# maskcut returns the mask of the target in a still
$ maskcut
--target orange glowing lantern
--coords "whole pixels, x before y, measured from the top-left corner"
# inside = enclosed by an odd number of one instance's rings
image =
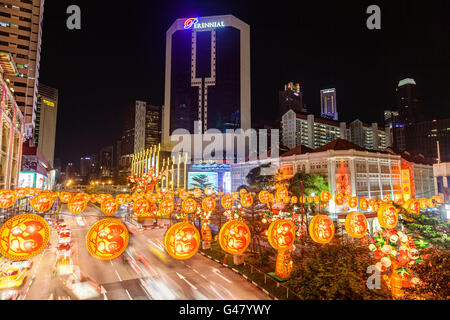
[[[246,207],[250,207],[253,203],[253,198],[251,194],[249,193],[245,193],[241,194],[241,202],[242,206]]]
[[[172,200],[166,199],[164,200],[162,200],[159,205],[159,211],[163,217],[164,216],[169,215],[173,212],[174,208],[174,204]]]
[[[313,203],[314,201],[314,197],[312,196],[308,196],[307,199],[308,204],[309,203]]]
[[[169,255],[178,260],[183,260],[188,259],[195,255],[199,249],[200,243],[200,235],[197,229],[191,224],[187,222],[179,222],[170,227],[167,231],[165,235],[165,249]]]
[[[71,200],[70,200],[67,206],[68,206],[69,211],[75,214],[81,213],[82,212],[86,209],[87,205],[87,203],[84,199],[80,198],[75,198]]]
[[[202,206],[203,210],[208,211],[213,211],[216,205],[216,202],[214,198],[210,197],[205,197],[202,202]]]
[[[219,233],[219,243],[222,249],[226,252],[230,254],[242,254],[247,248],[250,243],[251,237],[250,231],[248,227],[244,222],[236,220],[230,220],[223,225]]]
[[[99,194],[97,198],[98,203],[101,204],[102,204],[102,202],[108,199],[114,199],[112,195],[110,194]]]
[[[376,201],[376,200],[372,198],[370,199],[369,200],[369,204],[372,208],[373,206],[373,205]]]
[[[430,199],[427,199],[427,206],[430,208],[434,208],[435,206],[435,204],[432,198],[428,198]]]
[[[194,188],[193,194],[195,198],[197,198],[201,197],[203,193],[201,189],[200,188],[196,188],[195,190]]]
[[[15,190],[15,192],[16,198],[21,199],[27,196],[26,193],[26,189],[24,188],[19,188]]]
[[[314,197],[314,202],[315,204],[319,204],[320,202],[320,196],[316,195]]]
[[[368,223],[366,218],[364,214],[359,212],[351,212],[347,214],[345,221],[345,228],[349,236],[353,238],[363,238],[365,235],[368,229]]]
[[[116,213],[119,207],[115,199],[106,199],[101,202],[101,210],[104,214],[108,215],[112,215]]]
[[[30,187],[26,187],[26,195],[28,196],[32,196],[36,194],[37,193],[37,189]]]
[[[285,279],[289,278],[293,268],[293,263],[289,250],[280,250],[277,255],[276,264],[275,275],[281,279]]]
[[[189,193],[187,192],[186,192],[184,188],[181,188],[179,192],[179,197],[183,200],[184,200],[189,197]]]
[[[339,206],[343,205],[345,200],[344,201],[344,196],[340,193],[338,193],[334,198],[334,200],[335,204]]]
[[[62,203],[69,203],[72,198],[73,198],[73,194],[69,192],[61,192],[60,195],[60,199]]]
[[[270,192],[266,190],[263,190],[259,192],[258,197],[259,201],[264,204],[267,204],[269,201],[270,196]]]
[[[420,208],[420,209],[425,210],[428,208],[428,199],[426,198],[422,198],[419,200]]]
[[[319,214],[314,216],[310,223],[309,228],[309,233],[312,239],[316,242],[321,244],[325,244],[331,241],[334,236],[335,228],[332,219],[326,215]]]
[[[148,199],[151,205],[152,204],[156,204],[158,202],[159,198],[158,194],[152,193],[149,197]]]
[[[438,196],[433,196],[432,199],[434,199],[436,203],[440,205],[441,204],[443,203],[443,200],[441,196],[437,195]]]
[[[82,199],[86,202],[89,202],[90,200],[90,195],[86,193],[78,193],[73,197],[78,199]]]
[[[268,240],[270,244],[274,249],[279,250],[289,249],[294,242],[295,238],[295,227],[291,220],[274,220],[270,225],[267,234]]]
[[[208,242],[212,241],[212,235],[211,230],[209,226],[208,221],[204,220],[202,223],[201,228],[202,241]]]
[[[374,212],[378,212],[378,209],[379,211],[381,205],[383,204],[378,201],[373,201],[372,205],[371,206],[374,211]]]
[[[378,221],[381,226],[386,229],[394,229],[398,222],[398,215],[397,210],[392,204],[386,203],[379,207],[377,214]]]
[[[406,201],[404,205],[402,207],[405,209],[410,213],[415,214],[419,214],[420,212],[420,202],[417,200],[413,198],[410,198],[410,199]]]
[[[239,194],[241,197],[248,192],[247,191],[245,188],[242,188],[239,192]]]
[[[92,203],[96,203],[98,200],[98,195],[96,194],[91,194],[90,196],[90,200]]]
[[[0,208],[5,209],[5,208],[9,208],[13,206],[16,200],[16,193],[10,190],[1,190],[0,193]]]
[[[227,210],[232,208],[234,204],[234,199],[231,194],[227,193],[221,199],[221,204],[223,208]]]
[[[116,195],[116,198],[115,198],[118,205],[122,205],[126,203],[127,202],[128,194],[120,194]]]
[[[288,189],[284,186],[277,188],[277,189],[275,193],[275,200],[278,202],[283,202],[284,199],[288,197]]]
[[[348,204],[349,208],[353,209],[357,207],[358,205],[358,198],[356,197],[350,197]]]
[[[185,213],[190,214],[196,211],[197,207],[197,202],[192,198],[188,198],[184,200],[183,199],[182,205],[182,209]]]
[[[320,197],[322,202],[328,202],[330,201],[332,196],[330,192],[326,190],[322,190],[324,191],[321,191]]]
[[[366,198],[362,197],[359,200],[359,205],[361,210],[364,211],[368,210],[369,206],[369,202]]]
[[[94,257],[101,260],[111,260],[116,258],[122,254],[127,247],[129,239],[129,234],[125,225],[117,219],[111,218],[106,218],[96,222],[89,230],[86,239],[86,246],[89,253]]]
[[[146,216],[150,209],[150,203],[145,199],[140,199],[133,202],[133,211],[135,215],[140,216]]]
[[[299,199],[300,203],[304,203],[303,204],[307,202],[307,198],[304,196],[300,196]]]
[[[47,194],[40,194],[42,195],[38,195],[31,199],[31,204],[34,210],[38,211],[39,212],[45,212],[51,209],[53,204],[53,200],[51,196]]]
[[[215,193],[214,189],[213,189],[210,187],[206,187],[204,193],[208,196],[210,196]]]
[[[291,199],[291,203],[293,204],[297,204],[298,202],[298,198],[296,196],[292,196]]]
[[[9,259],[16,261],[20,261],[27,260],[41,252],[48,244],[50,236],[50,228],[47,222],[43,218],[38,215],[32,214],[20,214],[6,221],[0,228],[0,253]]]

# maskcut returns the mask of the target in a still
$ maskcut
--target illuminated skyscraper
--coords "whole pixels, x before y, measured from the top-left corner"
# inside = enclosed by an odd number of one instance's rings
[[[330,89],[324,89],[320,91],[321,99],[321,116],[327,118],[333,119],[334,120],[338,120],[338,115],[336,101],[336,91],[335,87]]]

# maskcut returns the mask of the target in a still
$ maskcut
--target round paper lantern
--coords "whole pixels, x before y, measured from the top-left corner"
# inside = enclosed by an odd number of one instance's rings
[[[224,209],[231,209],[234,204],[234,199],[231,194],[227,193],[221,199],[221,204]]]
[[[116,198],[115,198],[118,205],[122,205],[126,203],[127,202],[128,194],[120,194],[116,195]]]
[[[307,198],[304,196],[300,196],[299,199],[300,203],[304,203],[303,204],[307,202]]]
[[[183,199],[182,205],[182,209],[185,213],[190,214],[196,211],[197,207],[197,202],[192,198],[188,198],[184,200]]]
[[[47,194],[40,194],[42,195],[38,195],[31,199],[31,204],[34,210],[38,211],[39,212],[45,212],[51,209],[53,204],[53,200],[51,196]]]
[[[316,195],[315,197],[314,195],[314,202],[315,204],[319,204],[320,202],[320,196]]]
[[[67,206],[68,206],[69,211],[75,214],[78,214],[82,212],[86,209],[87,205],[87,203],[84,199],[80,198],[75,198],[71,200],[70,200]]]
[[[86,237],[86,246],[89,253],[94,257],[101,260],[111,260],[116,258],[122,254],[127,247],[129,239],[129,234],[125,225],[117,219],[111,218],[106,218],[98,221],[90,228]]]
[[[355,238],[363,238],[367,232],[368,226],[367,220],[364,214],[359,212],[351,212],[347,214],[345,221],[345,227],[346,231],[350,237]]]
[[[96,194],[91,194],[90,196],[90,200],[92,203],[96,203],[98,200],[98,195]]]
[[[18,188],[15,190],[15,194],[16,198],[21,199],[27,196],[26,193],[26,189],[24,188]]]
[[[174,258],[178,260],[184,260],[190,258],[197,253],[200,245],[200,235],[197,229],[191,224],[187,222],[179,222],[170,227],[166,232],[164,241],[165,245],[165,249],[168,254]]]
[[[203,210],[208,211],[213,211],[215,207],[216,203],[215,199],[211,197],[205,197],[202,202],[202,206]]]
[[[388,229],[394,229],[398,222],[398,216],[397,209],[391,204],[387,203],[380,206],[377,212],[377,216],[379,223],[383,228]]]
[[[78,193],[73,197],[78,199],[82,199],[86,202],[89,202],[90,200],[90,195],[86,193]]]
[[[275,198],[277,202],[283,202],[284,199],[288,197],[288,189],[284,186],[278,188],[277,189],[275,193]]]
[[[242,206],[246,207],[250,207],[253,203],[253,198],[251,194],[249,193],[243,193],[245,194],[241,194],[241,202]]]
[[[266,190],[263,190],[259,192],[258,197],[259,201],[262,203],[267,204],[269,202],[270,196],[270,192]]]
[[[62,203],[69,203],[69,201],[73,198],[73,194],[69,192],[61,192],[60,195],[60,199]]]
[[[197,198],[201,197],[203,193],[201,189],[197,188],[195,190],[194,188],[193,194],[195,198]]]
[[[104,201],[108,199],[114,199],[114,197],[110,194],[99,194],[97,198],[97,202],[100,204]]]
[[[133,202],[133,211],[135,215],[140,216],[146,216],[150,209],[150,203],[145,199],[140,199]]]
[[[292,196],[291,198],[291,202],[292,204],[296,204],[298,202],[298,198],[296,196]]]
[[[435,206],[435,204],[432,198],[428,199],[427,200],[427,206],[430,208],[434,208]]]
[[[37,189],[30,187],[26,187],[26,195],[28,196],[32,196],[36,194],[37,193]]]
[[[216,192],[210,187],[206,187],[204,193],[208,196],[210,196]]]
[[[20,214],[6,221],[0,228],[0,253],[9,259],[16,261],[20,261],[27,260],[38,254],[47,246],[50,236],[50,228],[47,222],[43,218],[38,215],[32,214]]]
[[[151,204],[156,204],[158,202],[159,198],[158,194],[154,193],[153,193],[149,196],[148,200],[150,203]]]
[[[361,210],[364,211],[368,210],[369,206],[369,202],[366,198],[362,197],[359,200],[359,205]]]
[[[378,211],[380,207],[383,203],[381,201],[381,203],[378,201],[374,201],[371,206],[374,211],[374,212],[378,212]]]
[[[401,206],[409,212],[409,213],[416,214],[420,214],[420,202],[417,200],[412,198],[408,200],[407,200],[403,206]]]
[[[16,197],[15,192],[14,192],[10,190],[1,190],[0,193],[0,208],[5,209],[5,208],[9,208],[13,206],[16,200]]]
[[[242,254],[247,248],[250,243],[251,237],[250,231],[248,227],[244,222],[236,220],[230,220],[224,224],[220,230],[219,235],[219,243],[222,249],[226,252],[232,254]]]
[[[312,196],[308,196],[307,199],[308,204],[309,203],[313,203],[314,201],[314,197]]]
[[[425,210],[428,208],[427,201],[429,199],[425,198],[421,198],[420,197],[419,202],[420,209]]]
[[[356,197],[350,197],[348,204],[349,208],[353,209],[357,207],[358,205],[358,198]]]
[[[316,242],[321,244],[325,244],[331,241],[334,236],[335,228],[332,220],[329,216],[325,215],[317,214],[319,215],[314,216],[309,225],[309,233],[312,239]]]
[[[321,191],[320,197],[322,202],[328,202],[330,201],[332,196],[330,192],[326,190],[322,190],[324,191]]]
[[[344,196],[340,193],[338,193],[334,198],[334,200],[335,204],[339,206],[344,204]]]
[[[239,194],[241,197],[248,192],[247,191],[245,188],[242,188],[239,192]]]
[[[101,203],[101,210],[104,214],[108,215],[112,215],[116,213],[119,207],[115,199],[108,199],[110,198],[103,200]]]
[[[179,193],[179,197],[183,200],[184,200],[189,197],[189,193],[184,190],[184,188],[180,189]]]
[[[443,202],[443,200],[441,196],[433,196],[432,199],[434,199],[437,204],[442,204]]]
[[[295,227],[291,220],[276,220],[271,223],[267,232],[268,241],[273,248],[277,250],[282,250],[290,248],[294,242],[295,238]]]
[[[174,204],[172,200],[166,199],[164,200],[162,200],[159,205],[159,210],[160,212],[163,216],[168,215],[172,213],[174,209]]]

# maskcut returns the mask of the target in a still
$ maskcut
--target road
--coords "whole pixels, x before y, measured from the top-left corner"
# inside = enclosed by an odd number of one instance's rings
[[[86,210],[80,215],[70,214],[65,204],[61,211],[61,215],[71,232],[72,257],[74,273],[80,279],[88,280],[92,287],[97,289],[96,296],[91,299],[125,300],[162,299],[166,300],[175,299],[243,300],[269,300],[268,296],[239,275],[217,263],[199,254],[185,261],[181,261],[171,258],[161,249],[166,228],[148,229],[140,232],[130,233],[130,242],[126,254],[111,261],[102,261],[91,256],[85,246],[85,238],[90,226],[100,219],[105,217],[96,206],[89,204]],[[39,300],[68,298],[72,299],[77,298],[67,290],[53,271],[55,267],[56,257],[56,249],[59,239],[56,229],[52,228],[52,232],[50,241],[51,247],[32,259],[33,264],[21,289],[22,297],[27,300]],[[122,257],[126,256],[133,257],[127,261]],[[128,224],[130,230],[135,230]]]

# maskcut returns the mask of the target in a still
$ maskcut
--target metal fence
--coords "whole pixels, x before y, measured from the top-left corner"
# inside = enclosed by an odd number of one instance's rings
[[[54,200],[52,208],[48,211],[44,213],[40,213],[34,210],[31,205],[30,201],[32,197],[25,197],[27,198],[17,199],[12,207],[5,209],[0,209],[0,225],[4,224],[8,220],[17,215],[22,214],[30,213],[39,214],[44,214],[44,216],[50,217],[55,219],[59,219],[59,214],[61,207],[61,203],[58,197]]]

